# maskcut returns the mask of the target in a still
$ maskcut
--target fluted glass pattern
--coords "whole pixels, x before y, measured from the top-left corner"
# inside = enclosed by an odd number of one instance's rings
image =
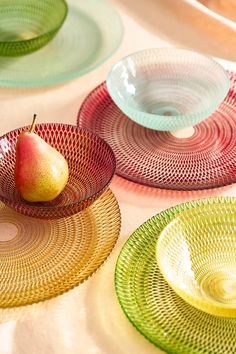
[[[236,125],[236,110],[235,106],[236,96],[236,77],[235,73],[230,72],[231,87],[227,96],[218,109],[208,118],[194,127],[194,133],[191,137],[182,139],[174,137],[171,133],[152,130],[144,127],[129,119],[115,104],[109,94],[105,83],[101,84],[90,93],[82,105],[78,115],[78,125],[94,132],[106,140],[112,148],[115,154],[117,162],[116,174],[135,182],[153,187],[169,189],[184,190],[203,189],[217,187],[236,182],[236,141],[235,137]]]
[[[156,256],[161,272],[170,286],[185,300],[199,309],[214,315],[229,317],[236,317],[236,198],[230,202],[215,202],[207,204],[201,203],[195,205],[189,210],[183,212],[173,219],[162,232],[158,240]]]
[[[0,284],[0,308],[7,308],[30,304],[49,299],[65,292],[75,287],[91,276],[106,259],[116,243],[120,230],[120,213],[118,204],[112,192],[108,190],[88,208],[75,215],[57,220],[38,220],[19,214],[0,203],[0,222],[14,225],[17,231],[15,237],[7,241],[2,241],[2,235],[0,235],[0,257],[1,261]]]
[[[123,32],[123,26],[120,17],[109,2],[105,0],[88,0],[84,1],[72,0],[67,0],[68,6],[68,14],[62,27],[53,40],[41,49],[29,55],[22,56],[17,60],[13,58],[0,56],[0,86],[33,87],[44,86],[63,82],[85,74],[96,68],[112,55],[121,43]],[[31,1],[42,6],[47,1]],[[47,13],[47,17],[51,17],[54,10]],[[53,2],[57,3],[57,0],[48,0]]]
[[[28,131],[29,127],[21,128],[10,132],[0,138],[0,164],[1,168],[0,181],[0,200],[18,212],[28,216],[47,219],[60,218],[75,214],[87,207],[97,199],[108,186],[115,172],[116,164],[114,153],[108,144],[102,139],[93,133],[81,128],[71,125],[55,123],[36,124],[35,132],[48,143],[55,148],[66,158],[69,168],[69,179],[64,189],[60,195],[52,201],[48,202],[33,203],[23,200],[16,189],[14,177],[15,161],[16,158],[15,153],[17,140],[20,133],[26,130]]]
[[[163,278],[156,259],[156,250],[157,244],[160,234],[171,221],[182,212],[201,205],[215,204],[230,205],[235,208],[235,198],[221,197],[189,202],[173,207],[156,215],[142,225],[133,233],[125,244],[119,256],[116,267],[115,280],[116,291],[120,303],[127,317],[136,328],[142,334],[155,345],[163,349],[166,353],[173,354],[231,354],[236,352],[236,323],[235,319],[216,316],[211,315],[195,308],[178,296]]]
[[[195,125],[208,117],[219,105],[225,97],[229,89],[229,79],[225,70],[216,62],[210,58],[188,50],[173,48],[157,48],[155,49],[149,49],[134,53],[122,59],[112,67],[107,79],[107,85],[109,93],[116,104],[127,116],[139,124],[152,129],[164,131],[171,131]]]
[[[52,39],[62,26],[67,14],[67,3],[63,0],[49,0],[45,1],[25,0],[1,0],[0,5],[0,22],[1,26],[0,35],[0,56],[18,56],[27,54],[35,51],[47,44]]]

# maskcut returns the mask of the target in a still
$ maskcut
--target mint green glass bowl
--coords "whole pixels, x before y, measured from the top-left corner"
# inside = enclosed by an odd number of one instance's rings
[[[107,80],[107,88],[112,98],[118,107],[132,120],[145,127],[157,130],[166,131],[172,131],[177,130],[194,125],[209,117],[210,114],[214,112],[227,95],[230,85],[229,77],[224,69],[216,62],[210,58],[195,52],[189,50],[173,48],[156,48],[148,49],[134,53],[122,59],[113,66],[109,73]]]
[[[55,35],[61,27],[67,15],[68,8],[67,3],[63,0],[49,0],[45,1],[27,0],[0,0],[0,56],[21,56],[35,51],[47,44]]]

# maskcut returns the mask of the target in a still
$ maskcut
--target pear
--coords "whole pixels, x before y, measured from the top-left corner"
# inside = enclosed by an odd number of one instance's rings
[[[30,130],[22,133],[19,135],[16,146],[15,182],[16,187],[22,198],[30,202],[46,202],[55,199],[63,190],[68,180],[69,171],[67,162],[63,155],[44,140],[38,135],[34,131],[36,115],[34,115],[33,121]]]

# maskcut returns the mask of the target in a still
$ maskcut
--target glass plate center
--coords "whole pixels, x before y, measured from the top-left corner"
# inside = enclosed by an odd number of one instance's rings
[[[6,242],[11,240],[15,238],[18,232],[18,230],[16,226],[14,224],[10,223],[7,223],[3,222],[5,223],[0,223],[0,242]]]

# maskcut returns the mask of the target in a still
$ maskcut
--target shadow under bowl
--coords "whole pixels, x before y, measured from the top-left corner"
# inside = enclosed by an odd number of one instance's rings
[[[157,243],[156,257],[161,271],[165,279],[175,292],[187,302],[197,308],[210,314],[226,317],[232,317],[236,318],[236,198],[219,197],[219,198],[204,199],[193,202],[191,208],[180,213],[165,227],[161,233]]]
[[[211,115],[225,98],[229,90],[230,82],[227,72],[217,62],[210,58],[195,52],[189,50],[173,48],[155,48],[140,51],[132,54],[122,59],[114,65],[110,71],[106,82],[109,93],[115,103],[130,119],[143,126],[151,129],[165,131],[174,131],[195,125]]]
[[[28,127],[21,128],[8,133],[0,138],[0,164],[1,168],[0,179],[0,200],[18,212],[28,216],[45,219],[55,219],[72,215],[77,213],[91,205],[104,191],[108,187],[115,172],[116,164],[114,153],[110,147],[103,139],[92,133],[84,129],[71,125],[51,123],[36,125],[35,132],[48,143],[55,148],[66,158],[69,168],[69,178],[66,187],[58,197],[50,202],[32,203],[26,201],[22,199],[16,189],[14,180],[15,158],[15,153],[17,140],[20,133],[30,128]]]

